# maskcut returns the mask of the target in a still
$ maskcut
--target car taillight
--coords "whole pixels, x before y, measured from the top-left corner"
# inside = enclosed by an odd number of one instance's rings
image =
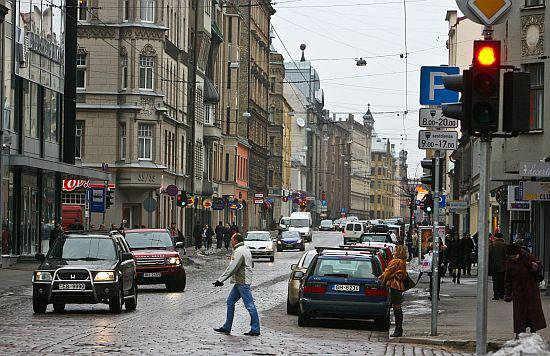
[[[304,288],[304,293],[313,293],[322,294],[326,292],[326,285],[322,284],[312,284],[310,285],[305,285]]]
[[[388,292],[387,288],[381,287],[367,287],[369,286],[365,287],[365,295],[369,296],[386,297],[388,296]]]

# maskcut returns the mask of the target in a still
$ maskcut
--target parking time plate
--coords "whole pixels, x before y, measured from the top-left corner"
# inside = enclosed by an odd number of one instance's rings
[[[59,284],[59,290],[85,290],[85,284],[83,283],[63,283]]]
[[[159,272],[155,272],[151,273],[144,273],[143,276],[145,278],[156,278],[161,277],[161,273]]]
[[[334,291],[353,292],[359,292],[359,285],[335,285],[334,287]]]

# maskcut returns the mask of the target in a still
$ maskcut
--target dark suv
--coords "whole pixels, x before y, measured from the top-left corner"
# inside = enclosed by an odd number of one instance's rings
[[[112,313],[121,313],[123,304],[127,310],[136,310],[138,297],[136,275],[136,268],[133,256],[125,240],[121,235],[105,232],[89,231],[91,232],[69,232],[59,237],[46,255],[37,253],[36,257],[41,263],[33,276],[33,309],[35,313],[45,313],[48,305],[53,304],[54,311],[59,312],[64,310],[66,304],[84,304],[107,303]]]

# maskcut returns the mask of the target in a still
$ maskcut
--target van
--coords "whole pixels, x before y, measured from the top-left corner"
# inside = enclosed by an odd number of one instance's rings
[[[344,228],[343,233],[344,244],[356,243],[360,242],[362,236],[367,230],[364,224],[358,221],[354,222],[350,222],[348,221]]]
[[[290,223],[288,231],[298,231],[304,240],[308,242],[312,241],[312,220],[310,212],[293,212],[290,217]]]

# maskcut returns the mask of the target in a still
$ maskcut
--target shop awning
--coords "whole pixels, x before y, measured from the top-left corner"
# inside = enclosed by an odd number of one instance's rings
[[[33,168],[40,169],[48,171],[57,172],[75,177],[84,177],[104,181],[102,180],[111,181],[111,174],[103,171],[87,168],[77,166],[60,162],[55,162],[39,158],[31,157],[23,155],[9,155],[9,165],[14,166],[32,167]]]

